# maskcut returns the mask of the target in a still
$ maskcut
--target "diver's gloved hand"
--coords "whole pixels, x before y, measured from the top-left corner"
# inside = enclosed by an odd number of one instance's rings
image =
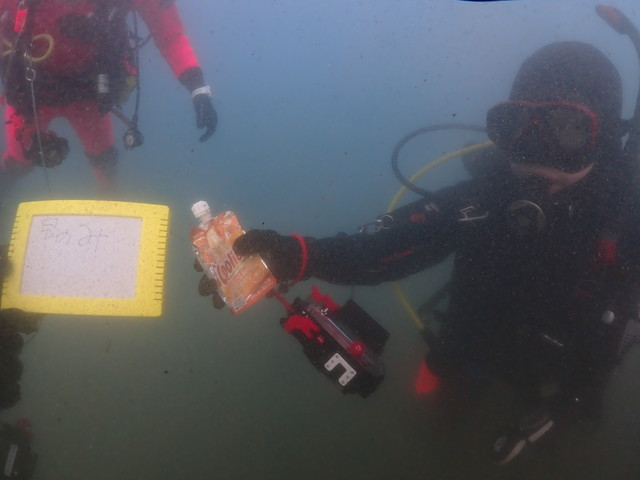
[[[199,140],[203,142],[209,139],[215,132],[217,125],[217,113],[214,108],[211,101],[211,93],[209,87],[202,87],[206,89],[203,93],[199,93],[193,96],[193,103],[196,115],[196,125],[198,129],[205,129],[205,132],[200,136]]]
[[[19,383],[23,370],[23,365],[18,357],[24,345],[24,340],[20,334],[28,335],[34,333],[39,327],[42,315],[29,313],[16,309],[0,309],[0,411],[14,406],[21,399],[21,391]],[[10,272],[10,265],[8,259],[8,248],[5,244],[0,249],[0,286],[5,276]]]
[[[258,254],[264,261],[271,272],[279,282],[285,282],[297,279],[306,273],[300,271],[303,263],[303,255],[300,240],[292,236],[283,236],[272,230],[250,230],[244,235],[235,240],[233,247],[235,252],[239,255],[244,256],[254,254]]]
[[[189,91],[192,97],[196,118],[196,125],[198,129],[206,129],[200,138],[201,143],[207,140],[215,133],[217,125],[218,117],[211,100],[212,95],[210,86],[205,84],[202,70],[198,67],[193,67],[188,69],[180,75],[179,80]]]
[[[27,160],[34,166],[52,168],[61,164],[68,155],[70,150],[68,142],[65,138],[59,136],[54,132],[50,130],[45,132],[41,132],[39,138],[34,136],[30,146],[24,153]]]
[[[201,296],[212,296],[212,303],[215,309],[221,309],[225,307],[225,303],[218,291],[217,286],[215,280],[211,279],[207,275],[203,274],[199,282],[198,291]],[[197,259],[194,262],[194,269],[199,272],[203,272],[202,266],[200,264]]]
[[[3,324],[0,324],[0,410],[11,408],[19,401],[21,396],[19,383],[23,370],[23,365],[18,356],[23,346],[24,342],[22,336],[17,332]]]
[[[214,308],[221,309],[225,307],[225,303],[223,299],[219,294],[215,280],[203,275],[199,283],[198,288],[200,295],[205,296],[211,295]]]
[[[279,283],[285,284],[290,281],[308,277],[300,270],[303,266],[303,258],[301,240],[292,236],[283,236],[272,230],[251,230],[237,239],[233,246],[235,252],[241,256],[259,254]],[[206,296],[211,295],[214,308],[220,309],[225,307],[225,303],[218,291],[216,281],[202,274],[198,287],[199,295]],[[194,263],[194,269],[199,272],[203,271],[202,267],[196,259]]]
[[[0,309],[0,355],[4,352],[8,351],[8,347],[2,343],[3,333],[10,332],[15,332],[26,335],[29,335],[36,332],[44,315],[40,314],[26,312],[22,310],[13,308]],[[11,267],[8,257],[8,245],[0,245],[0,298],[2,293],[1,285],[6,275],[10,273]]]

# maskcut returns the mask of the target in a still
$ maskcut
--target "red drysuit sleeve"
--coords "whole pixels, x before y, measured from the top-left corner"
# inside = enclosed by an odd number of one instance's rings
[[[133,8],[138,11],[147,25],[156,45],[177,78],[187,69],[200,66],[189,39],[185,34],[183,25],[175,3],[161,0],[133,0]]]

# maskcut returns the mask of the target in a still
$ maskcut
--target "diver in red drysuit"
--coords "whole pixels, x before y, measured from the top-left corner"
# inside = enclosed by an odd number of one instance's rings
[[[25,173],[35,165],[51,167],[60,163],[68,152],[67,142],[46,129],[54,118],[63,117],[68,120],[77,134],[101,184],[109,187],[114,181],[117,158],[109,110],[123,102],[135,85],[136,73],[126,20],[127,14],[133,10],[139,13],[146,23],[152,38],[175,75],[191,94],[195,110],[197,127],[206,129],[200,140],[205,141],[216,131],[217,115],[211,101],[211,88],[205,84],[202,72],[173,0],[0,0],[0,60],[6,107],[6,151],[0,163],[0,175],[12,178]]]

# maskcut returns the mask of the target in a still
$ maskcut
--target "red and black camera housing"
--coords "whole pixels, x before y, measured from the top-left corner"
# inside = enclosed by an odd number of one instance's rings
[[[331,298],[322,294],[314,285],[311,297],[306,300],[295,298],[287,317],[281,320],[282,327],[302,344],[305,355],[316,368],[334,382],[344,394],[351,393],[359,394],[364,398],[373,393],[384,378],[384,367],[381,356],[385,344],[390,334],[352,300],[347,301],[341,308]]]

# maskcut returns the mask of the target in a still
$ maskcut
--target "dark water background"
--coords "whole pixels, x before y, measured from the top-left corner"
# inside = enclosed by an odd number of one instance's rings
[[[413,393],[413,382],[425,350],[417,331],[396,301],[388,285],[355,289],[354,298],[392,334],[384,355],[388,378],[369,399],[343,395],[308,364],[296,342],[279,328],[280,305],[266,300],[239,317],[213,310],[199,294],[187,234],[193,223],[189,208],[194,201],[206,198],[216,210],[234,209],[247,228],[266,228],[319,236],[352,231],[385,210],[399,186],[388,166],[393,145],[410,130],[440,122],[482,123],[487,108],[506,97],[519,63],[538,47],[556,40],[580,40],[593,43],[609,55],[624,77],[626,116],[633,111],[639,71],[631,43],[611,30],[595,15],[593,1],[526,0],[483,5],[449,0],[411,1],[188,0],[177,3],[209,82],[213,85],[220,124],[212,141],[199,144],[189,98],[151,44],[142,51],[142,129],[147,140],[143,147],[122,155],[118,199],[170,205],[171,217],[163,317],[150,319],[49,316],[24,350],[23,401],[3,415],[6,421],[26,416],[34,423],[39,464],[36,478],[50,480],[261,479],[631,479],[640,477],[638,418],[640,357],[631,353],[612,380],[601,430],[569,429],[540,454],[510,469],[496,470],[486,458],[493,432],[509,418],[509,393],[497,387],[470,417],[445,422],[427,402]],[[8,241],[13,214],[19,201],[95,197],[95,184],[80,147],[63,121],[54,127],[71,141],[72,155],[48,175],[51,193],[41,169],[32,173],[3,203],[1,241]],[[409,174],[435,158],[481,136],[448,132],[415,141],[402,153],[402,168]],[[417,306],[448,277],[447,265],[402,281],[403,288]],[[458,161],[451,161],[421,183],[432,189],[465,178]],[[341,303],[354,293],[350,288],[317,284]],[[632,0],[615,4],[640,23],[640,7]],[[306,282],[289,293],[306,296],[312,283]]]

